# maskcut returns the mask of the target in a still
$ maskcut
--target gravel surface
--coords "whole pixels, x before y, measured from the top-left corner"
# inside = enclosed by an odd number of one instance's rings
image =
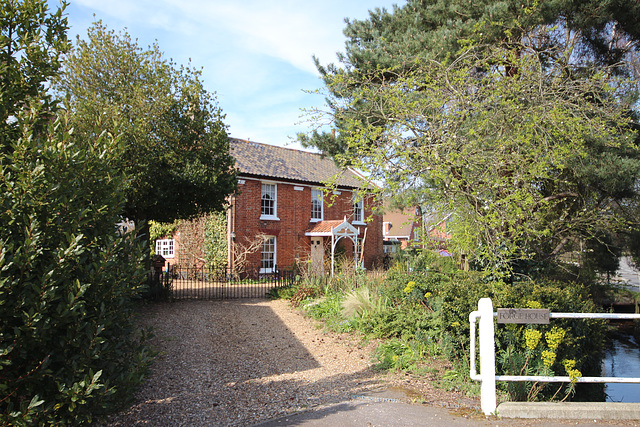
[[[141,323],[154,329],[153,347],[160,352],[152,368],[151,374],[137,394],[133,406],[110,420],[109,426],[153,425],[160,426],[250,425],[307,408],[330,404],[366,394],[374,395],[382,390],[391,390],[408,401],[418,399],[423,402],[449,407],[471,408],[479,403],[431,387],[428,381],[391,374],[383,374],[372,369],[371,355],[374,344],[364,345],[358,339],[346,334],[324,333],[313,320],[304,317],[284,300],[232,300],[228,301],[189,301],[148,305],[141,311]]]

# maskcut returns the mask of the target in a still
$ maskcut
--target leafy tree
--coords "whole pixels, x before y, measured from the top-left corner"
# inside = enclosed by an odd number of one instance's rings
[[[66,32],[67,28],[67,19],[62,15],[67,3],[51,14],[46,5],[39,1],[3,1],[0,5],[0,95],[0,147],[5,148],[18,137],[20,132],[16,119],[17,112],[24,108],[32,101],[36,100],[43,105],[41,112],[45,117],[49,116],[53,105],[52,98],[44,93],[45,86],[50,78],[56,75],[60,67],[60,58],[69,48]]]
[[[133,322],[132,303],[142,280],[140,245],[129,236],[117,233],[116,223],[121,220],[124,206],[126,176],[120,171],[121,143],[105,133],[96,133],[90,138],[76,138],[67,115],[61,114],[55,122],[56,102],[45,91],[49,78],[55,75],[60,57],[66,49],[66,22],[62,17],[62,8],[50,14],[45,0],[6,1],[0,5],[2,48],[0,100],[3,115],[0,127],[0,275],[0,425],[74,425],[89,421],[114,409],[139,381],[149,361],[143,337],[137,336]]]
[[[620,78],[608,67],[593,67],[590,71],[557,62],[548,63],[546,58],[557,53],[521,44],[514,51],[514,42],[506,46],[471,46],[450,63],[417,58],[399,70],[383,69],[368,73],[339,73],[327,81],[330,100],[341,106],[329,114],[342,124],[342,137],[349,149],[344,158],[376,179],[384,180],[391,194],[418,189],[423,197],[442,211],[453,212],[454,242],[465,253],[490,261],[490,270],[509,270],[510,260],[536,258],[550,261],[579,238],[596,236],[596,230],[617,230],[629,225],[623,209],[637,198],[636,183],[640,177],[640,155],[629,112],[633,83]],[[385,79],[387,73],[394,73],[394,79]]]
[[[99,131],[117,132],[125,147],[120,166],[129,178],[126,188],[127,198],[125,216],[138,222],[150,220],[169,222],[221,209],[228,194],[235,189],[235,174],[222,113],[213,96],[204,89],[199,72],[185,67],[178,68],[164,57],[156,44],[144,50],[125,33],[115,34],[98,21],[88,31],[88,40],[77,39],[76,45],[66,59],[64,72],[55,85],[56,90],[67,97],[68,108],[74,112],[74,126],[80,135],[91,136],[96,130],[87,123],[99,123]]]
[[[0,159],[0,243],[2,247],[0,258],[0,421],[11,425],[52,424],[77,424],[112,411],[140,380],[149,358],[133,322],[133,304],[143,279],[141,264],[141,245],[116,232],[116,224],[121,218],[125,197],[122,188],[126,177],[117,171],[117,160],[121,147],[105,134],[81,145],[73,138],[68,122],[59,121],[45,129],[33,130],[41,112],[35,107],[16,116],[22,135]]]
[[[640,171],[640,158],[633,128],[637,127],[635,108],[637,86],[624,78],[633,74],[632,64],[640,31],[633,17],[640,14],[639,7],[609,2],[587,5],[570,2],[482,2],[471,5],[466,2],[409,1],[405,7],[372,12],[369,21],[347,21],[347,47],[341,66],[317,66],[324,77],[328,108],[338,135],[315,132],[300,138],[305,145],[314,145],[341,162],[356,165],[388,184],[388,193],[415,192],[420,200],[447,212],[453,212],[454,239],[460,250],[483,261],[484,270],[513,272],[515,259],[551,262],[581,239],[597,239],[602,229],[610,232],[636,226],[630,210],[637,201],[636,184]],[[526,273],[532,270],[530,263],[520,263]]]
[[[397,72],[412,66],[413,59],[437,60],[446,65],[456,58],[462,45],[472,42],[477,45],[503,44],[515,49],[522,43],[552,56],[546,60],[575,61],[579,58],[585,66],[594,63],[609,65],[625,62],[625,68],[617,68],[638,76],[638,41],[640,37],[640,4],[629,2],[591,0],[579,2],[564,0],[531,1],[463,0],[408,0],[403,7],[394,6],[393,10],[374,9],[367,20],[347,20],[344,32],[346,39],[345,53],[337,53],[340,65],[330,64],[324,66],[315,58],[317,68],[325,80],[327,88],[333,87],[330,82],[345,73],[351,77],[351,89],[356,91],[360,83],[357,76],[367,79],[371,77],[368,73],[373,72],[377,79],[393,80]],[[306,147],[315,147],[331,157],[349,149],[342,132],[344,118],[336,119],[333,124],[337,132],[314,131],[309,135],[299,135],[300,142]],[[347,96],[348,90],[339,94],[334,92],[327,100],[329,107],[335,110],[340,108],[341,96]],[[366,121],[366,117],[353,110],[354,118]],[[360,98],[361,104],[365,105],[367,101]],[[375,70],[386,70],[382,74]]]

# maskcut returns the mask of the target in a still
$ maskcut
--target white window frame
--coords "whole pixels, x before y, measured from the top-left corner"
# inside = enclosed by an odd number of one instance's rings
[[[260,201],[261,207],[261,213],[260,220],[280,220],[277,216],[277,184],[268,182],[261,182],[261,197]],[[272,198],[272,213],[265,214],[264,210],[263,202],[269,200],[266,196]]]
[[[321,189],[316,188],[312,188],[311,193],[311,200],[312,204],[311,211],[311,222],[321,222],[324,218],[324,212],[323,193]],[[318,201],[319,203],[319,213],[316,208]]]
[[[260,273],[274,273],[277,265],[277,240],[276,236],[264,236],[264,240],[261,247],[260,256]],[[265,266],[265,262],[269,261],[264,259],[264,254],[272,254],[270,266]],[[264,251],[266,246],[270,251]]]
[[[386,254],[395,253],[398,251],[398,247],[399,245],[395,243],[391,244],[387,244],[383,246],[383,252]]]
[[[363,200],[354,194],[352,202],[353,204],[353,223],[360,225],[366,225],[364,222],[364,207]]]
[[[175,239],[157,239],[155,243],[155,253],[162,256],[166,259],[171,259],[175,257]]]

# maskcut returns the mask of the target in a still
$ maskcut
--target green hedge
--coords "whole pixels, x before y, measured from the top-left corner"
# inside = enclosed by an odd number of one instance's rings
[[[74,425],[90,421],[115,409],[140,381],[150,358],[142,337],[136,334],[133,304],[144,278],[141,269],[142,245],[117,231],[125,195],[122,190],[125,179],[114,164],[119,144],[103,135],[92,141],[76,141],[64,122],[60,121],[43,130],[33,131],[33,114],[19,117],[23,136],[0,153],[0,346],[0,424],[19,425]]]

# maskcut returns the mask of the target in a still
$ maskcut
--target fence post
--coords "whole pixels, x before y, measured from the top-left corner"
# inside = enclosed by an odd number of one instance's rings
[[[495,353],[493,305],[490,298],[483,298],[479,300],[478,309],[480,315],[479,330],[480,364],[481,388],[481,408],[485,415],[490,415],[495,413],[497,403],[496,394],[495,363]]]

